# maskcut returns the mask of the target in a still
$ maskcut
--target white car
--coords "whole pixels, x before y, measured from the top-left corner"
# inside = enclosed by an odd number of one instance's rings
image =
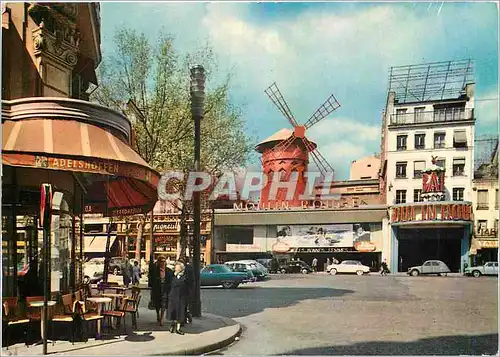
[[[88,277],[90,279],[94,278],[96,276],[101,276],[103,275],[104,267],[104,258],[92,258],[83,264],[83,267],[84,277]]]
[[[338,273],[354,274],[361,275],[366,274],[370,272],[370,267],[363,265],[360,261],[350,260],[346,260],[338,264],[332,264],[326,267],[326,271],[332,275],[336,275]]]
[[[487,262],[483,266],[469,267],[465,269],[465,274],[467,275],[471,275],[475,277],[479,277],[483,275],[499,275],[499,273],[498,262]]]

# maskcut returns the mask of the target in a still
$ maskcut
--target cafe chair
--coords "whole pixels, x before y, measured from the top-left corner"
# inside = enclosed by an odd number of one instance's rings
[[[73,297],[71,293],[62,296],[62,305],[60,309],[61,310],[59,314],[55,314],[51,319],[53,336],[55,328],[54,328],[55,324],[65,324],[70,326],[71,338],[72,345],[74,344],[75,338],[75,332],[76,324],[79,318],[78,309],[79,304],[78,300],[73,299]],[[52,338],[53,345],[55,342],[55,335]]]
[[[8,349],[10,341],[11,330],[16,326],[20,326],[24,327],[25,346],[28,346],[28,332],[30,320],[27,316],[23,316],[23,315],[19,310],[18,297],[6,297],[2,298],[3,302],[2,307],[2,323],[3,331],[2,336],[5,336],[6,340],[6,349]]]
[[[113,310],[111,309],[103,311],[102,315],[106,318],[107,318],[108,328],[108,332],[112,331],[111,330],[112,324],[112,318],[116,318],[117,320],[117,324],[121,324],[123,319],[123,322],[124,334],[127,334],[125,316],[126,314],[124,310],[125,308],[126,297],[124,295],[124,297],[120,299],[119,305],[120,305],[117,309]]]
[[[126,314],[131,314],[132,323],[132,327],[136,329],[137,329],[137,319],[139,316],[138,310],[140,303],[141,297],[140,292],[139,290],[139,294],[133,298],[127,298],[125,297],[123,301],[123,312]]]
[[[103,319],[104,317],[103,315],[99,315],[97,312],[93,311],[90,310],[88,306],[88,302],[84,302],[77,305],[79,310],[79,316],[83,325],[86,328],[83,330],[87,331],[90,329],[88,328],[90,324],[95,323],[96,329],[97,331],[97,321]],[[87,335],[84,331],[80,331],[83,338],[83,335]]]

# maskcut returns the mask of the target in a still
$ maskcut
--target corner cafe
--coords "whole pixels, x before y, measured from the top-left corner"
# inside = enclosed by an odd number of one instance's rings
[[[375,269],[379,267],[382,258],[383,240],[387,226],[387,206],[381,205],[365,204],[354,199],[350,200],[341,199],[340,201],[327,201],[304,202],[299,207],[289,207],[285,201],[262,205],[250,203],[244,204],[234,204],[233,209],[215,209],[214,214],[214,237],[213,246],[215,261],[222,262],[231,260],[269,258],[273,256],[287,259],[298,258],[310,264],[315,256],[318,260],[318,269],[322,270],[328,258],[334,257],[340,261],[348,259],[356,259]]]
[[[466,261],[470,266],[469,257],[469,246],[472,229],[472,206],[470,202],[456,202],[436,201],[430,202],[403,204],[392,206],[390,210],[391,238],[391,257],[390,262],[392,271],[406,271],[410,266],[421,265],[424,260],[437,259],[446,263],[452,272],[462,272]]]

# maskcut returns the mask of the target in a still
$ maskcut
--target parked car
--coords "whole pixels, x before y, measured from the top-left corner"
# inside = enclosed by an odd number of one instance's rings
[[[241,284],[248,282],[248,277],[247,273],[239,272],[232,271],[227,265],[219,264],[212,264],[204,267],[201,271],[200,278],[201,286],[221,286],[226,289],[237,288]]]
[[[283,274],[290,273],[298,273],[307,274],[312,272],[313,271],[311,267],[306,263],[304,261],[296,260],[292,260],[294,261],[289,261],[284,264],[281,264],[279,268],[279,272]]]
[[[253,282],[257,280],[257,278],[256,278],[251,270],[247,268],[246,264],[234,262],[235,263],[228,263],[224,264],[226,265],[233,271],[237,272],[246,273],[248,278],[248,282]]]
[[[114,275],[122,275],[123,271],[125,268],[130,266],[129,260],[127,258],[119,257],[112,257],[109,262],[108,271]]]
[[[237,263],[245,264],[248,270],[252,271],[253,274],[259,282],[268,278],[268,270],[261,264],[256,261],[252,260],[242,260],[238,261],[232,261],[226,262],[226,264],[230,264]]]
[[[84,263],[83,266],[84,281],[92,284],[96,284],[103,279],[104,267],[104,258],[92,258]]]
[[[465,269],[465,275],[470,275],[475,277],[479,277],[483,275],[492,275],[497,276],[499,273],[498,262],[488,262],[483,265],[484,266],[469,267]]]
[[[447,265],[443,262],[439,260],[427,260],[420,266],[416,266],[408,268],[407,274],[413,276],[417,276],[421,274],[424,275],[435,274],[439,276],[445,276],[451,272]]]
[[[335,275],[339,273],[344,274],[354,274],[361,275],[370,273],[370,267],[363,265],[360,261],[352,260],[345,260],[338,264],[331,264],[326,267],[326,271],[332,275]]]

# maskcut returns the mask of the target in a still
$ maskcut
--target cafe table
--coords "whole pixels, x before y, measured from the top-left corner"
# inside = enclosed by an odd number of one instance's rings
[[[112,299],[108,297],[88,297],[86,300],[97,304],[97,314],[101,316],[102,307],[104,304],[109,303],[113,300]],[[96,339],[99,339],[101,336],[101,319],[100,319],[98,320],[97,321],[97,334]]]
[[[42,300],[40,301],[31,301],[29,304],[30,307],[37,308],[41,308],[40,321],[41,319],[41,332],[42,342],[45,338],[45,328],[44,330],[45,324],[45,316],[44,301]],[[47,303],[48,307],[56,305],[56,301],[49,300]]]

